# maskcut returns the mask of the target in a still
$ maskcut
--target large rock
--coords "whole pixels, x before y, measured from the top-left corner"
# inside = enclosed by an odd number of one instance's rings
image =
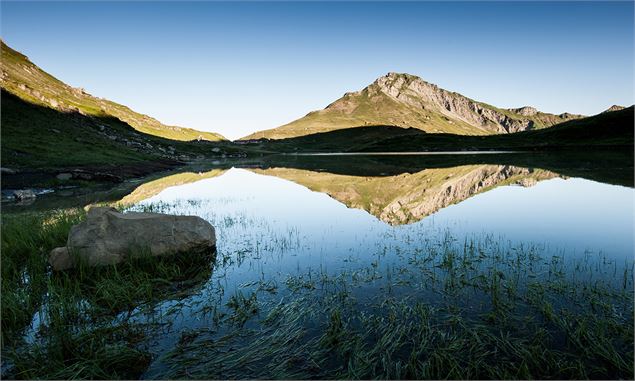
[[[13,194],[16,200],[20,201],[30,199],[32,199],[36,197],[36,193],[31,189],[24,189],[20,190],[14,190]]]
[[[66,246],[52,250],[49,256],[49,262],[55,271],[76,267],[78,259],[92,266],[107,265],[119,263],[126,259],[146,255],[156,256],[177,254],[188,255],[195,255],[213,250],[216,242],[214,228],[205,220],[196,216],[177,216],[164,214],[135,212],[121,213],[115,209],[107,207],[94,207],[89,210],[85,221],[71,228]]]

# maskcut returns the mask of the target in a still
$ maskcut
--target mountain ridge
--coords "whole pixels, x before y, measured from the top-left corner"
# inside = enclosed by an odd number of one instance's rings
[[[362,126],[375,125],[387,125],[406,128],[411,127],[430,133],[452,133],[462,135],[485,135],[510,133],[548,127],[567,121],[581,118],[585,116],[568,113],[552,114],[542,112],[531,106],[516,108],[504,109],[471,99],[456,92],[449,91],[411,74],[391,72],[380,77],[361,90],[347,93],[321,110],[311,112],[301,118],[279,127],[251,134],[239,140],[267,138],[272,139],[281,139]]]
[[[228,139],[217,133],[200,131],[183,127],[166,125],[147,115],[135,112],[128,107],[109,100],[93,96],[80,87],[72,87],[51,75],[29,60],[27,56],[13,49],[0,39],[0,52],[2,58],[0,62],[0,85],[3,89],[32,104],[46,107],[63,112],[75,112],[92,117],[114,117],[128,124],[139,132],[168,139],[185,141],[194,140],[222,141]]]

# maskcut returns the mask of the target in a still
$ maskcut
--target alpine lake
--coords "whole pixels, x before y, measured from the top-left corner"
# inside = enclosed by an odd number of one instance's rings
[[[442,155],[284,155],[237,161],[199,162],[177,171],[119,184],[117,189],[72,189],[44,194],[28,205],[4,202],[2,233],[2,378],[315,379],[516,379],[539,378],[574,379],[633,379],[634,199],[632,156],[603,154],[571,158],[559,154],[485,153]],[[47,251],[65,242],[69,227],[83,218],[86,204],[112,204],[123,210],[202,216],[216,228],[217,253],[210,258],[154,258],[110,267],[54,273],[46,266]]]

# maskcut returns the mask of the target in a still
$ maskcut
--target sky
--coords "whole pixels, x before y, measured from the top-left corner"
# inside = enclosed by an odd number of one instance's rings
[[[220,133],[233,140],[259,130],[277,127],[324,107],[347,92],[361,89],[388,72],[408,72],[451,91],[503,108],[531,105],[545,112],[594,115],[614,104],[629,105],[634,104],[634,2],[406,2],[402,3],[362,2],[189,2],[1,2],[1,36],[9,46],[27,55],[36,65],[70,85],[84,88],[91,94],[121,103],[164,123]]]

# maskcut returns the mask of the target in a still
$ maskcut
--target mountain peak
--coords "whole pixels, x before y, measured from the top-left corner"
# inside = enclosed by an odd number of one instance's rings
[[[417,76],[411,74],[405,73],[390,72],[376,79],[373,83],[382,87],[395,87],[407,85],[414,81],[419,81],[423,83],[427,83],[421,78]]]
[[[516,108],[508,109],[508,110],[521,115],[526,116],[531,116],[535,115],[539,112],[536,108],[529,106],[522,106],[524,107]]]
[[[607,109],[603,112],[608,112],[617,111],[621,110],[625,108],[624,106],[616,105],[612,105]]]
[[[257,132],[242,139],[255,139],[262,138],[279,139],[372,125],[393,126],[405,128],[410,127],[431,133],[448,133],[468,135],[480,135],[515,132],[547,127],[582,116],[567,114],[556,115],[540,112],[535,107],[527,106],[516,109],[501,109],[442,88],[419,77],[408,73],[388,72],[360,91],[350,92],[328,105],[325,109],[312,112],[300,119],[274,129]]]

